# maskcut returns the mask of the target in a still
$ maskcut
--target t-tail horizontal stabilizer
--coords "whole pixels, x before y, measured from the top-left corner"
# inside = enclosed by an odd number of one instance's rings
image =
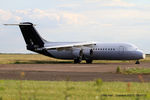
[[[25,24],[21,23],[19,24],[2,24],[8,26],[13,26],[26,25],[30,25],[33,24],[31,25],[36,26],[36,24],[29,23],[31,24]]]

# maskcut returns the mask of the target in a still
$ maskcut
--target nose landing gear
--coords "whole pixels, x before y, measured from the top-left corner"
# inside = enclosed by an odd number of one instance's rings
[[[140,61],[138,59],[135,64],[140,64]]]

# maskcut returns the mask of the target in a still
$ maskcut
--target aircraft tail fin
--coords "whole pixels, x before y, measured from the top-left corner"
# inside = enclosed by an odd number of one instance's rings
[[[27,49],[30,50],[35,50],[36,48],[40,48],[44,47],[44,45],[47,41],[42,38],[37,31],[34,26],[35,26],[35,25],[29,22],[22,22],[24,23],[16,24],[3,24],[6,25],[15,25],[19,26],[25,41],[27,45]]]

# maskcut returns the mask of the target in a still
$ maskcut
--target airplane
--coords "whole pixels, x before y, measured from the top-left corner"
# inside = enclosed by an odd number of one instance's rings
[[[28,50],[51,57],[59,59],[74,60],[74,63],[79,63],[83,60],[87,60],[86,61],[87,64],[91,64],[93,61],[94,60],[136,60],[136,63],[134,64],[140,64],[140,59],[145,59],[145,55],[142,50],[138,49],[135,45],[128,43],[111,43],[85,42],[50,42],[42,38],[37,31],[34,26],[36,25],[29,22],[22,22],[18,24],[3,24],[6,25],[15,25],[19,26],[25,41],[27,50]]]

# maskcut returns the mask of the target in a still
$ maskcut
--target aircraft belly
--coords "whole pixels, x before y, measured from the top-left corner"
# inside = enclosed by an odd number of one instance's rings
[[[73,56],[71,51],[67,50],[68,51],[64,50],[60,51],[56,50],[50,50],[48,51],[52,56],[53,54],[53,57],[60,59],[73,59]]]

